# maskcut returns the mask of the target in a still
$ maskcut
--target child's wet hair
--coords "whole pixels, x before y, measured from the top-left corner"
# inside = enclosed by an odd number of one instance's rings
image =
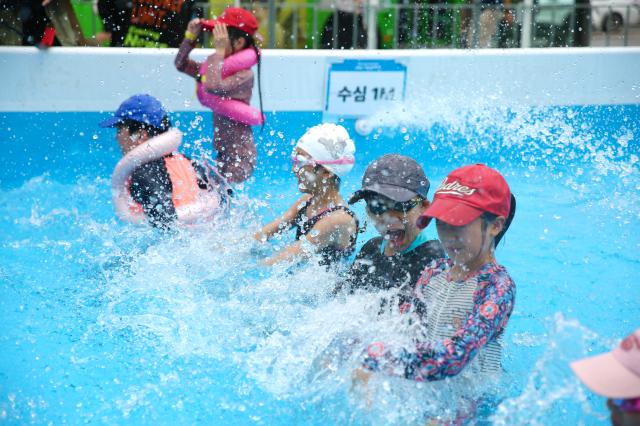
[[[254,37],[236,27],[229,27],[227,28],[229,39],[232,46],[234,41],[240,39],[244,39],[246,48],[253,48],[255,51],[258,59],[257,63],[258,69],[258,90],[260,110],[261,116],[263,113],[263,106],[261,90],[261,54],[260,50],[257,45]],[[264,128],[264,121],[261,127]]]
[[[503,237],[507,231],[512,221],[515,214],[516,208],[516,201],[515,196],[511,193],[511,198],[509,214],[505,219],[505,223],[502,230],[500,232],[494,239],[494,247],[496,247]],[[484,212],[481,216],[483,223],[483,229],[484,231],[489,224],[496,220],[496,218],[499,216],[492,213]]]
[[[332,185],[334,185],[337,190],[339,190],[341,185],[341,178],[338,176],[334,174],[333,174],[330,179],[332,180]]]

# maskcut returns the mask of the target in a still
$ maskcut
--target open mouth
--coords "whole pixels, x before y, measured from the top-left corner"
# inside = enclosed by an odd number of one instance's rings
[[[405,231],[401,229],[396,229],[398,230],[388,230],[385,235],[385,239],[387,239],[391,245],[395,246],[396,247],[400,246],[404,243],[405,235]]]

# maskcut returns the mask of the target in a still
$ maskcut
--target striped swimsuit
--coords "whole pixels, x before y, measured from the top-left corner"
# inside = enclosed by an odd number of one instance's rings
[[[454,281],[449,278],[451,264],[448,260],[440,259],[424,270],[415,288],[412,303],[400,307],[403,312],[410,311],[417,313],[425,331],[415,347],[392,353],[379,342],[370,345],[364,366],[371,370],[381,370],[391,375],[398,375],[418,381],[430,381],[456,375],[475,359],[469,368],[480,373],[497,373],[501,368],[501,352],[502,334],[512,311],[515,297],[515,285],[504,267],[491,262],[462,281]]]

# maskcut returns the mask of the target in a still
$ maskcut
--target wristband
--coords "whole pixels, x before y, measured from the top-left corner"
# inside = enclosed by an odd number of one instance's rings
[[[187,30],[186,32],[185,30],[184,38],[189,40],[192,41],[196,41],[197,37],[196,35],[191,32]]]

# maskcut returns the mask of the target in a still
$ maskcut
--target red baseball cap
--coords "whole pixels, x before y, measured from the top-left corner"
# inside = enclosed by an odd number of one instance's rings
[[[258,26],[258,22],[254,15],[247,10],[242,8],[231,7],[224,10],[222,14],[213,22],[215,23],[222,23],[228,26],[237,28],[247,33],[252,36],[257,32]]]
[[[450,173],[436,189],[432,203],[417,221],[418,228],[425,228],[433,217],[454,226],[464,226],[476,219],[485,211],[499,216],[508,217],[511,205],[511,193],[507,182],[499,172],[482,164],[476,164],[459,168]]]

